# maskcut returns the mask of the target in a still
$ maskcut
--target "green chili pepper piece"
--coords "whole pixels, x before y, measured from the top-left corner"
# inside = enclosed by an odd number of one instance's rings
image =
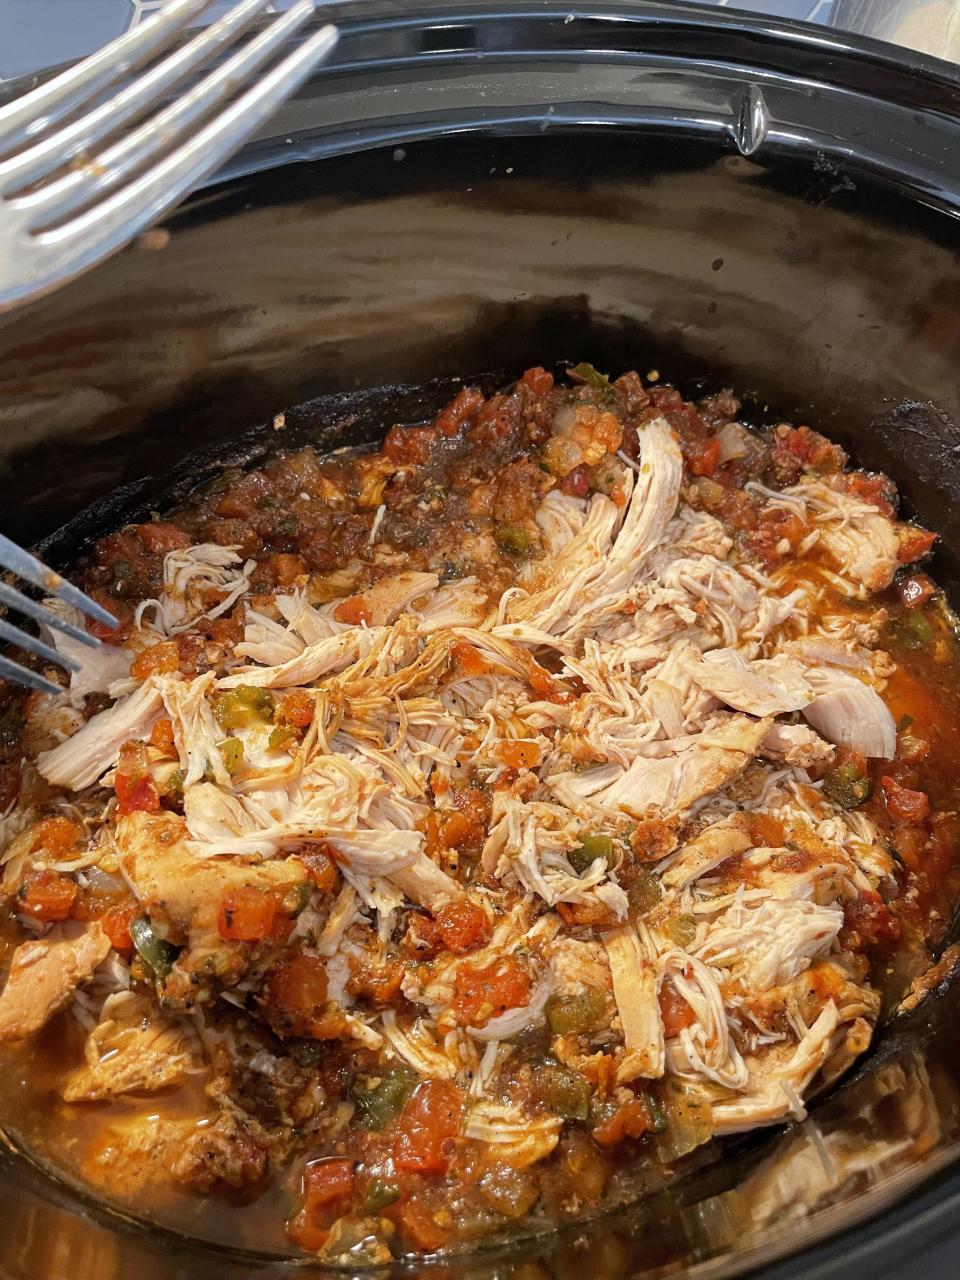
[[[521,527],[510,525],[499,525],[495,532],[496,542],[501,551],[511,555],[522,556],[530,550],[533,541],[529,532]]]
[[[362,1204],[363,1211],[375,1212],[395,1202],[399,1197],[400,1192],[397,1184],[375,1176],[370,1182],[365,1193]]]
[[[386,1070],[376,1086],[369,1091],[355,1086],[351,1091],[351,1096],[356,1105],[363,1123],[370,1129],[381,1129],[399,1112],[416,1085],[417,1076],[410,1068],[399,1064]]]
[[[146,965],[151,969],[157,978],[162,979],[169,973],[177,954],[177,949],[155,932],[147,916],[140,916],[133,919],[129,926],[129,932],[137,952]]]
[[[238,688],[217,695],[214,701],[214,712],[219,725],[225,730],[247,727],[256,723],[268,723],[272,720],[274,707],[273,699],[269,691],[253,686],[239,686]]]
[[[228,738],[216,744],[228,773],[232,776],[238,771],[244,760],[243,744],[238,738]]]
[[[680,914],[669,919],[664,926],[665,931],[675,944],[682,948],[690,945],[696,935],[696,923],[694,917],[688,914]]]
[[[609,390],[610,384],[608,376],[601,373],[591,364],[587,362],[581,362],[570,371],[573,376],[595,389],[601,391]]]
[[[545,1013],[551,1031],[557,1035],[586,1033],[597,1029],[606,1022],[607,1004],[604,995],[596,990],[585,989],[576,994],[564,996],[551,996],[545,1004]]]
[[[589,868],[596,859],[601,858],[607,860],[608,866],[612,859],[613,851],[613,840],[610,836],[594,835],[582,837],[580,844],[569,853],[569,860],[576,871],[581,874]]]
[[[589,1114],[591,1091],[589,1083],[577,1073],[559,1065],[544,1064],[535,1075],[536,1085],[540,1099],[555,1114],[565,1119],[586,1121]]]
[[[873,788],[871,780],[865,775],[859,772],[853,761],[847,761],[826,774],[823,781],[823,792],[831,800],[842,808],[847,809],[856,808],[870,798]]]

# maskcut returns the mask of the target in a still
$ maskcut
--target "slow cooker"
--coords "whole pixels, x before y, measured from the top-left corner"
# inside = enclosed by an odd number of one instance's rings
[[[0,318],[0,456],[4,485],[3,530],[61,567],[115,523],[161,509],[225,464],[310,440],[325,448],[375,439],[393,423],[423,420],[467,377],[494,386],[532,365],[587,359],[608,370],[654,370],[686,392],[735,385],[753,422],[810,422],[898,482],[909,512],[943,535],[934,573],[955,592],[960,584],[960,226],[960,75],[945,63],[863,39],[732,11],[642,0],[597,6],[523,0],[403,4],[377,0],[325,7],[342,32],[336,56],[215,179],[139,243],[54,296]],[[688,1179],[659,1196],[547,1237],[519,1237],[510,1249],[394,1268],[428,1276],[546,1280],[762,1275],[773,1280],[935,1280],[960,1271],[960,1027],[957,986],[947,978],[914,1011],[891,1019],[869,1056],[800,1123],[718,1147]],[[151,1226],[148,1203],[134,1220],[97,1203],[36,1164],[9,1139],[0,1148],[0,1274],[7,1280],[229,1280],[317,1273],[305,1261],[234,1251],[229,1240],[196,1240]]]

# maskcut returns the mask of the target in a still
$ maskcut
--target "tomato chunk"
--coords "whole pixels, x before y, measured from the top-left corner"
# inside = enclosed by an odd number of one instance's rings
[[[508,1010],[528,1003],[531,987],[529,975],[511,955],[493,960],[487,967],[480,968],[464,965],[458,970],[455,980],[455,996],[452,1007],[459,1023],[479,1027]]]
[[[460,1090],[450,1081],[431,1079],[420,1084],[404,1106],[398,1121],[398,1131],[394,1144],[393,1156],[396,1167],[403,1171],[426,1174],[444,1174],[448,1169],[459,1127],[463,1101]]]
[[[310,1252],[315,1252],[323,1247],[329,1237],[329,1229],[335,1220],[349,1209],[357,1188],[353,1160],[332,1157],[314,1161],[307,1165],[301,1177],[301,1191],[302,1207],[299,1213],[286,1223],[287,1236],[300,1247]]]
[[[628,1138],[638,1138],[654,1127],[650,1109],[641,1098],[634,1098],[622,1105],[592,1130],[592,1137],[602,1147],[611,1148]]]
[[[131,664],[130,673],[135,679],[144,680],[154,674],[168,674],[178,671],[180,666],[180,652],[178,642],[170,640],[151,646],[140,653]]]
[[[52,855],[58,860],[65,858],[75,851],[83,841],[84,837],[83,829],[76,823],[64,817],[58,816],[40,820],[30,828],[30,852],[44,851]]]
[[[370,623],[371,615],[362,595],[353,595],[340,601],[334,610],[334,618],[341,623],[357,626]]]
[[[709,477],[713,476],[719,463],[721,451],[721,445],[717,437],[686,441],[683,445],[683,451],[688,468],[693,475]]]
[[[667,1039],[676,1037],[681,1031],[694,1023],[695,1016],[690,1005],[678,992],[673,982],[668,979],[663,982],[659,994],[659,1005],[663,1026],[664,1034]]]
[[[159,795],[149,771],[145,745],[141,742],[127,742],[121,747],[114,784],[118,802],[119,814],[126,814],[137,811],[157,811],[160,806]]]
[[[554,387],[554,376],[539,365],[525,371],[520,380],[523,386],[537,397],[546,396]]]
[[[260,941],[271,934],[278,905],[276,898],[272,892],[254,887],[241,886],[226,893],[222,899],[219,913],[218,926],[221,937],[227,940],[250,942]]]
[[[914,825],[921,823],[929,816],[930,808],[929,798],[925,792],[910,789],[902,786],[892,776],[885,776],[880,779],[884,802],[888,813],[897,820]]]
[[[342,1015],[327,1006],[328,983],[324,964],[320,959],[300,953],[288,958],[270,972],[265,985],[265,1012],[271,1026],[278,1035],[315,1039],[337,1038],[344,1025]]]
[[[70,917],[77,895],[77,885],[71,878],[49,869],[38,869],[28,873],[21,884],[18,893],[18,911],[44,922],[64,921]]]
[[[165,554],[173,550],[185,548],[191,544],[190,535],[173,523],[167,522],[154,522],[136,526],[136,533],[147,550],[156,554]]]
[[[132,920],[143,913],[143,909],[139,902],[132,898],[110,909],[101,919],[101,924],[114,949],[123,952],[131,950],[134,944],[129,930]]]
[[[498,744],[497,753],[503,764],[512,769],[531,769],[539,765],[541,760],[541,750],[539,744],[534,741],[519,739],[505,739]]]
[[[337,886],[340,876],[336,863],[331,854],[330,846],[323,842],[305,845],[298,854],[299,860],[304,863],[316,887],[326,893],[332,892]]]
[[[465,898],[460,900],[446,903],[437,908],[434,918],[440,940],[445,947],[453,952],[462,953],[472,950],[488,942],[492,931],[488,917],[480,905]]]

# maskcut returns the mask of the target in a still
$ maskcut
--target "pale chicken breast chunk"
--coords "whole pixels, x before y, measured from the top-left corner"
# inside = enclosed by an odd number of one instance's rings
[[[77,924],[60,925],[41,939],[22,943],[14,952],[8,977],[0,996],[0,1041],[23,1039],[39,1030],[52,1017],[66,1006],[79,986],[89,980],[111,950],[111,943],[98,922],[80,928]]]

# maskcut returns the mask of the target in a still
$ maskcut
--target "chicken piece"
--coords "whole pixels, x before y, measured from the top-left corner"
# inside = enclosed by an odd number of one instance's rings
[[[228,890],[246,887],[286,892],[308,885],[307,869],[298,859],[258,862],[224,858],[200,860],[191,853],[186,841],[186,824],[177,814],[136,812],[119,819],[116,836],[121,869],[148,914],[159,913],[173,928],[176,934],[185,939],[190,953],[178,961],[181,968],[215,974],[224,980],[238,977],[246,962],[246,946],[226,941],[219,935],[218,920],[221,901]]]
[[[770,896],[747,903],[739,897],[712,923],[706,937],[692,952],[699,958],[738,977],[751,994],[765,991],[790,981],[807,968],[813,958],[828,953],[844,923],[843,911],[836,903],[821,905],[804,897],[779,897],[770,889]]]
[[[745,827],[744,817],[739,814],[711,825],[683,847],[677,858],[662,875],[662,883],[670,889],[680,890],[718,866],[729,858],[742,853],[753,846],[753,842]]]
[[[69,686],[69,701],[74,708],[82,708],[87,694],[106,693],[112,684],[129,676],[131,661],[134,655],[130,649],[102,643],[94,649],[84,642],[52,628],[44,628],[58,653],[78,664],[78,669],[70,673]],[[84,619],[78,610],[54,597],[48,597],[43,600],[44,608],[64,621],[82,628]]]
[[[361,656],[370,653],[382,637],[382,629],[352,628],[339,634],[308,645],[296,656],[275,666],[265,667],[243,667],[216,681],[219,689],[230,689],[245,685],[267,688],[281,688],[309,685],[321,677],[341,671]]]
[[[487,612],[489,594],[476,578],[469,577],[449,582],[436,590],[417,612],[417,631],[424,636],[448,627],[465,627],[472,628],[480,625]]]
[[[140,615],[152,608],[154,625],[170,636],[186,631],[201,618],[213,619],[227,613],[250,585],[250,578],[255,562],[250,559],[243,565],[235,547],[227,547],[214,543],[203,543],[170,551],[164,558],[164,589],[159,599],[144,602],[140,607]],[[214,605],[208,604],[212,596],[218,602]]]
[[[751,1064],[750,1087],[744,1093],[728,1095],[715,1101],[711,1109],[716,1133],[734,1133],[779,1122],[788,1117],[801,1120],[806,1112],[800,1099],[810,1083],[827,1061],[834,1046],[833,1037],[839,1023],[837,1007],[830,1001],[784,1062],[778,1065],[778,1045],[762,1055],[758,1062]]]
[[[213,1124],[193,1132],[173,1166],[173,1177],[193,1190],[203,1193],[217,1191],[250,1189],[262,1183],[267,1171],[268,1159],[267,1150],[257,1131],[259,1127],[252,1118],[242,1117],[233,1111],[223,1111]]]
[[[898,566],[899,541],[895,524],[874,505],[817,483],[818,497],[826,490],[829,505],[820,524],[820,543],[835,560],[840,571],[872,593],[889,587]]]
[[[89,1033],[85,1047],[86,1065],[71,1074],[61,1092],[66,1102],[100,1101],[128,1093],[153,1093],[178,1084],[199,1063],[199,1044],[191,1028],[157,1015],[144,998],[127,991],[108,997],[104,1006],[101,1023]]]
[[[757,716],[771,716],[801,709],[812,699],[813,690],[805,677],[803,667],[797,662],[783,655],[749,662],[738,650],[720,649],[707,653],[699,661],[689,664],[690,673],[701,687],[734,709]]]
[[[549,1155],[557,1146],[563,1125],[562,1119],[556,1116],[528,1116],[516,1106],[484,1101],[478,1101],[472,1106],[466,1118],[463,1130],[465,1137],[488,1144],[490,1158],[504,1163],[516,1169],[526,1168]]]
[[[37,759],[37,769],[48,782],[74,790],[80,790],[95,783],[117,760],[120,748],[127,740],[142,740],[148,736],[150,729],[163,710],[163,700],[155,679],[151,677],[136,691],[93,717],[71,737],[53,749],[40,754]]]
[[[836,745],[846,747],[869,758],[893,759],[896,749],[896,725],[892,714],[884,701],[874,689],[847,673],[830,669],[809,672],[816,696],[803,709],[803,716],[820,735]]]
[[[834,747],[823,739],[811,728],[805,725],[774,722],[770,727],[761,745],[762,754],[768,759],[807,769],[827,764],[834,757]]]
[[[639,1077],[658,1078],[664,1074],[665,1048],[663,1027],[659,1008],[657,974],[635,929],[628,925],[604,935],[603,939],[610,965],[614,995],[623,1031],[625,1053],[617,1071],[617,1079],[622,1085]]]
[[[209,771],[218,785],[226,787],[230,786],[230,776],[217,745],[224,735],[207,700],[214,681],[214,673],[210,671],[190,681],[166,678],[158,682],[167,713],[171,720],[180,766],[184,772],[183,786],[187,787],[199,781]]]
[[[428,594],[437,588],[439,581],[437,574],[406,571],[378,581],[356,597],[364,611],[368,625],[378,627],[386,625],[411,608],[415,600]]]
[[[687,810],[696,800],[723,787],[741,774],[757,751],[770,726],[770,719],[755,720],[737,713],[725,720],[716,721],[701,733],[690,738],[653,744],[665,752],[659,757],[641,755],[625,770],[610,765],[579,774],[560,774],[548,780],[560,800],[574,809],[584,803],[608,812],[642,818],[651,811],[665,817]]]
[[[583,525],[551,563],[537,571],[537,588],[529,596],[512,601],[506,611],[506,623],[526,622],[546,633],[571,638],[594,629],[599,612],[616,611],[637,575],[642,560],[658,546],[675,511],[683,473],[683,459],[675,434],[663,418],[645,424],[640,433],[640,463],[622,525],[614,538],[621,512],[613,501],[600,493],[593,498]]]
[[[42,939],[22,943],[14,952],[8,977],[0,997],[0,1041],[22,1039],[38,1031],[52,1017],[67,1005],[77,988],[90,979],[111,949],[110,941],[97,921],[78,929],[76,924],[55,927]]]
[[[146,1190],[168,1186],[172,1168],[185,1145],[197,1131],[197,1119],[175,1119],[147,1113],[106,1124],[84,1165],[84,1174],[89,1181],[109,1193],[122,1198],[128,1198]]]

